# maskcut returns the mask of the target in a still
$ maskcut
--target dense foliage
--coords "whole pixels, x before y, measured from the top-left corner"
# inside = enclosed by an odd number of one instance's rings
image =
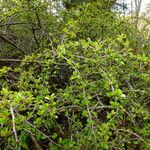
[[[138,29],[129,19],[121,14],[115,6],[119,4],[114,0],[109,1],[105,0],[89,0],[78,1],[66,0],[62,1],[20,0],[9,0],[0,2],[0,14],[1,18],[0,23],[0,119],[0,149],[11,150],[36,150],[48,149],[53,150],[61,149],[68,150],[99,150],[120,150],[134,149],[148,150],[150,146],[150,59],[149,53],[150,43],[150,37],[148,31],[144,34],[142,29]]]

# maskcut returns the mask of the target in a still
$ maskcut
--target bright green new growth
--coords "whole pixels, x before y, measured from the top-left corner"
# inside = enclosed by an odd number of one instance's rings
[[[75,1],[74,6],[62,7],[57,2],[57,14],[51,12],[52,6],[47,2],[25,0],[18,2],[10,0],[10,3],[0,2],[3,7],[7,11],[1,10],[2,24],[0,24],[1,31],[0,41],[2,49],[0,57],[0,142],[0,148],[8,150],[36,150],[43,150],[47,149],[52,150],[114,150],[139,149],[144,150],[148,150],[150,146],[150,103],[149,99],[150,95],[150,56],[148,55],[149,47],[148,36],[142,37],[139,30],[137,29],[125,19],[120,18],[114,7],[115,1],[108,5],[107,2],[97,1],[81,2]],[[8,22],[11,17],[12,21]],[[2,26],[4,22],[6,26]]]

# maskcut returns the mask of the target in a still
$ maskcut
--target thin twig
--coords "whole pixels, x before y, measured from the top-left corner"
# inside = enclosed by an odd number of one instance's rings
[[[22,62],[24,60],[22,59],[0,59],[0,62]],[[37,63],[42,64],[44,62],[40,61],[37,61],[33,60],[31,61],[27,61],[27,63]]]
[[[26,121],[24,122],[28,124],[36,130],[45,137],[52,143],[58,146],[60,146],[58,144],[53,141],[53,140],[49,138],[50,137],[38,129],[35,125],[31,124],[30,122],[26,120]]]
[[[9,44],[18,49],[21,53],[25,55],[26,53],[16,45],[16,44],[5,37],[1,35],[0,34],[0,38],[5,42]]]
[[[16,22],[14,23],[7,23],[0,25],[0,27],[7,26],[19,25],[26,24],[22,22]]]
[[[138,138],[140,139],[145,143],[146,143],[144,139],[139,135],[138,134],[133,132],[129,130],[121,129],[111,129],[117,131],[127,132],[132,135],[134,135]]]
[[[15,118],[13,108],[11,104],[10,106],[10,110],[12,117],[12,119],[13,131],[17,145],[19,142],[19,141],[16,130],[15,122]]]
[[[22,62],[24,60],[16,59],[0,59],[0,62]]]
[[[96,150],[97,148],[97,140],[96,135],[93,124],[91,126],[92,133],[93,132],[94,137],[96,144],[95,142],[96,146]],[[90,110],[88,105],[87,103],[87,107],[88,115],[90,120],[93,121]]]

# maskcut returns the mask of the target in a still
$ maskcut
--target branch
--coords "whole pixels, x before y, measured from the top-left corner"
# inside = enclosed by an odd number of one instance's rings
[[[131,134],[129,135],[133,135],[140,139],[145,143],[146,143],[144,139],[139,135],[138,134],[133,132],[129,130],[121,129],[112,129],[112,130],[125,132]]]
[[[44,133],[35,126],[26,120],[26,121],[24,122],[28,124],[36,130],[45,137],[52,143],[58,146],[60,146],[58,144],[53,141],[53,140],[49,138],[49,136]]]
[[[20,143],[19,142],[16,130],[15,122],[15,118],[13,108],[11,104],[10,106],[10,110],[12,117],[12,121],[13,129],[14,137],[15,135],[16,144]]]
[[[26,53],[15,44],[8,39],[1,35],[0,34],[0,38],[5,42],[11,45],[19,50],[24,54]]]
[[[36,43],[38,48],[39,48],[39,43],[36,36],[35,31],[35,29],[32,25],[32,31],[33,37]]]
[[[34,136],[31,134],[30,135],[30,136],[35,146],[36,150],[44,150],[42,148],[36,140]]]
[[[0,59],[0,62],[22,62],[24,60],[18,59]],[[38,61],[32,60],[34,61],[27,61],[27,63],[39,63],[40,65],[44,63],[42,61]]]
[[[39,28],[42,29],[42,26],[40,18],[37,12],[35,12],[36,17],[38,22]]]
[[[18,59],[0,59],[0,62],[22,62],[22,60]]]
[[[15,22],[17,23],[7,23],[0,25],[0,27],[8,26],[19,25],[25,24],[26,23],[21,23],[17,22],[19,23]]]

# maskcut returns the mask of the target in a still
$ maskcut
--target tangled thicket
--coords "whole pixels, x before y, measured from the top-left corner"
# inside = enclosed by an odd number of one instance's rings
[[[92,150],[104,149],[116,150],[120,149],[124,150],[131,149],[149,150],[150,145],[150,58],[149,54],[150,44],[148,34],[144,33],[139,29],[125,17],[122,17],[116,8],[116,1],[88,0],[90,1],[59,1],[51,3],[51,1],[31,0],[21,0],[19,1],[9,0],[0,2],[3,9],[0,9],[1,14],[0,27],[0,129],[0,148],[7,150],[25,150],[42,150],[46,149],[55,150],[59,149],[70,150]]]

